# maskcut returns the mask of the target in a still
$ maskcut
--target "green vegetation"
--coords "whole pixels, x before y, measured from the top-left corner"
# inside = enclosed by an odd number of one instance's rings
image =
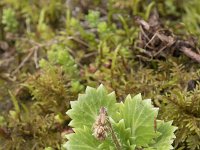
[[[153,107],[150,99],[142,100],[140,93],[132,98],[129,94],[125,99],[123,103],[116,103],[116,99],[114,93],[107,94],[107,92],[101,84],[97,90],[90,87],[86,87],[86,94],[83,94],[78,97],[78,101],[71,102],[72,109],[67,112],[72,120],[69,125],[72,126],[75,133],[67,135],[69,140],[66,144],[66,148],[72,150],[81,149],[85,150],[92,149],[115,149],[119,150],[124,149],[153,149],[162,150],[171,149],[172,139],[175,137],[173,133],[176,128],[171,126],[171,122],[164,123],[164,121],[156,120],[158,109],[154,108]],[[100,111],[99,117],[98,114],[99,109]],[[93,127],[93,131],[91,130]]]
[[[163,149],[156,145],[158,138],[164,136],[161,127],[170,129],[170,134],[161,146],[168,146],[164,148],[169,150],[171,145],[178,150],[188,149],[195,150],[200,149],[200,88],[199,84],[200,78],[199,69],[200,57],[199,42],[200,30],[199,19],[200,13],[199,0],[168,0],[164,1],[160,0],[55,0],[49,1],[43,0],[0,0],[0,11],[0,150],[54,149],[64,149],[63,145],[74,149],[73,142],[82,138],[84,132],[97,148],[116,149],[116,145],[110,144],[113,140],[111,131],[103,142],[96,139],[92,132],[92,127],[99,112],[103,112],[113,128],[114,134],[119,140],[123,149],[134,148]],[[157,120],[156,132],[152,130],[155,120],[151,117],[147,121],[152,133],[143,140],[136,140],[129,130],[136,129],[126,123],[125,118],[132,119],[136,118],[128,116],[134,114],[133,110],[126,112],[137,101],[136,97],[140,97],[140,103],[145,105],[140,109],[149,112],[159,107],[159,113],[155,112]],[[84,99],[91,91],[95,93],[101,91],[105,99],[101,99],[103,106],[97,104],[95,108],[92,104],[95,99]],[[86,116],[91,111],[96,113],[91,114],[93,119],[84,117],[83,109],[78,107],[82,98],[84,103],[92,107],[84,112]],[[138,95],[134,97],[132,96],[140,92],[144,99],[151,98],[152,106]],[[105,89],[109,92],[115,91],[117,101],[113,95],[110,100]],[[107,106],[107,99],[112,101],[112,106]],[[87,119],[82,124],[76,123],[83,119]],[[176,138],[173,137],[174,126],[178,127],[174,133]],[[86,88],[86,94],[78,96],[79,92],[83,94]],[[72,134],[72,126],[76,133]],[[80,120],[74,113],[80,115]],[[88,86],[98,89],[89,88]]]

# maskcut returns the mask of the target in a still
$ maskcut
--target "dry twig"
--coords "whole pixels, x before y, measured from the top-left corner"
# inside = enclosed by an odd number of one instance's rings
[[[194,50],[193,52],[191,48],[183,47],[181,47],[180,50],[181,51],[187,56],[196,61],[199,63],[200,63],[200,55],[194,52]]]
[[[52,45],[53,44],[57,43],[57,40],[52,40],[46,43],[42,44],[37,43],[35,46],[30,49],[29,48],[29,53],[27,55],[19,65],[12,73],[12,75],[15,75],[18,71],[19,73],[19,71],[31,57],[34,55],[34,60],[36,65],[36,69],[38,66],[37,55],[37,51],[42,48],[48,46]]]
[[[193,60],[198,62],[199,64],[200,62],[200,55],[195,52],[199,52],[199,50],[195,45],[194,41],[191,41],[189,38],[188,41],[180,40],[178,40],[178,37],[174,35],[168,30],[162,27],[159,21],[159,17],[157,12],[154,10],[150,16],[149,20],[147,22],[142,19],[138,17],[135,17],[136,23],[138,23],[140,27],[140,31],[139,38],[140,42],[138,46],[139,48],[144,50],[140,52],[148,57],[153,58],[161,56],[164,57],[168,54],[174,55],[173,54],[175,49],[181,52]],[[140,54],[136,56],[140,56],[140,58],[142,58]]]

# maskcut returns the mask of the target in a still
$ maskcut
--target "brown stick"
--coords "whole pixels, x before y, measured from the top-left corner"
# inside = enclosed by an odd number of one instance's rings
[[[12,73],[12,75],[15,75],[18,71],[19,73],[19,71],[24,65],[32,56],[35,52],[36,54],[37,52],[40,48],[42,48],[46,46],[50,46],[58,42],[58,41],[53,39],[53,40],[50,41],[43,44],[35,43],[37,44],[33,47],[29,49],[29,53],[28,54],[19,65]],[[37,63],[37,58],[35,58],[35,63]],[[35,57],[37,57],[37,56],[35,53]],[[33,40],[32,42],[34,42]]]
[[[183,47],[181,47],[180,50],[181,51],[186,55],[192,59],[198,62],[199,64],[200,62],[200,55],[194,52],[193,52],[191,48]]]

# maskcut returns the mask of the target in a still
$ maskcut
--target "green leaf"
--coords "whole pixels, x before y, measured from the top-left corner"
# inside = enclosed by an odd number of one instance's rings
[[[101,143],[97,140],[96,140],[92,134],[92,133],[91,129],[88,129],[88,128],[84,126],[82,130],[78,129],[76,130],[75,128],[75,134],[70,134],[66,136],[69,140],[64,146],[66,149],[71,150],[79,150],[77,149],[86,150],[91,150],[98,149],[97,146]]]
[[[11,91],[8,91],[11,97],[11,99],[13,103],[15,110],[17,113],[20,113],[20,108],[18,102],[16,98]]]
[[[121,118],[124,118],[124,120],[126,128],[130,128],[131,130],[131,135],[130,142],[131,140],[131,145],[134,144],[138,146],[147,146],[148,142],[149,144],[153,138],[157,136],[156,135],[154,128],[154,119],[157,117],[158,109],[153,107],[152,103],[151,105],[151,100],[142,100],[141,94],[139,94],[132,98],[131,97],[129,94],[127,97],[124,104],[121,104],[120,115],[121,113]]]
[[[160,121],[157,121],[158,126],[157,131],[161,133],[161,135],[157,138],[155,139],[155,143],[151,145],[149,145],[157,149],[158,150],[166,150],[173,149],[172,145],[171,145],[173,142],[174,137],[175,139],[174,131],[178,128],[173,126],[172,125],[172,121],[164,123],[166,122],[162,121],[158,120]]]
[[[91,128],[95,121],[97,116],[99,115],[99,111],[101,107],[103,107],[107,108],[109,116],[113,116],[116,111],[116,104],[115,106],[116,100],[115,93],[112,93],[108,94],[108,93],[104,87],[103,85],[100,85],[97,90],[93,88],[89,87],[87,87],[86,92],[86,94],[80,94],[78,98],[78,101],[72,101],[71,104],[72,109],[67,112],[68,115],[72,120],[69,125],[73,127],[80,128],[84,127],[83,126],[83,125],[87,126]]]
[[[107,140],[101,141],[97,140],[92,134],[92,129],[87,128],[89,127],[84,126],[83,128],[74,129],[75,133],[67,135],[66,137],[67,137],[69,141],[65,144],[62,146],[68,150],[79,150],[77,149],[86,150],[100,150],[104,149],[111,150],[115,150],[115,147],[113,143],[110,138],[105,139]]]
[[[113,118],[110,118],[112,124],[115,132],[116,132],[118,139],[119,137],[120,143],[121,143],[123,148],[129,148],[133,147],[133,149],[134,149],[136,145],[131,145],[130,141],[129,140],[130,136],[131,138],[131,128],[126,128],[125,125],[124,119],[122,119],[117,123],[113,122],[115,121],[111,119]]]

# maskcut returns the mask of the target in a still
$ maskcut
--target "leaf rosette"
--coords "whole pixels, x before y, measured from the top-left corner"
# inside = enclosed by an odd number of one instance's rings
[[[71,101],[71,109],[67,111],[68,116],[73,120],[68,125],[72,127],[75,133],[70,134],[65,136],[69,139],[64,145],[65,148],[69,150],[95,150],[99,149],[108,150],[133,150],[137,149],[152,150],[166,150],[173,149],[172,144],[173,140],[175,137],[174,132],[176,129],[176,127],[172,126],[172,122],[165,122],[160,120],[156,120],[158,112],[158,108],[155,108],[152,104],[150,99],[143,100],[141,94],[131,97],[129,94],[126,98],[124,102],[117,103],[116,97],[114,92],[109,94],[103,85],[100,85],[97,89],[89,87],[86,88],[86,94],[80,94],[77,101]],[[100,140],[94,137],[93,128],[95,122],[99,115],[99,110],[102,108],[106,108],[107,114],[107,119],[113,132],[108,132],[107,136],[104,140]],[[117,139],[112,139],[114,135]],[[116,142],[117,140],[118,146],[117,146]]]

